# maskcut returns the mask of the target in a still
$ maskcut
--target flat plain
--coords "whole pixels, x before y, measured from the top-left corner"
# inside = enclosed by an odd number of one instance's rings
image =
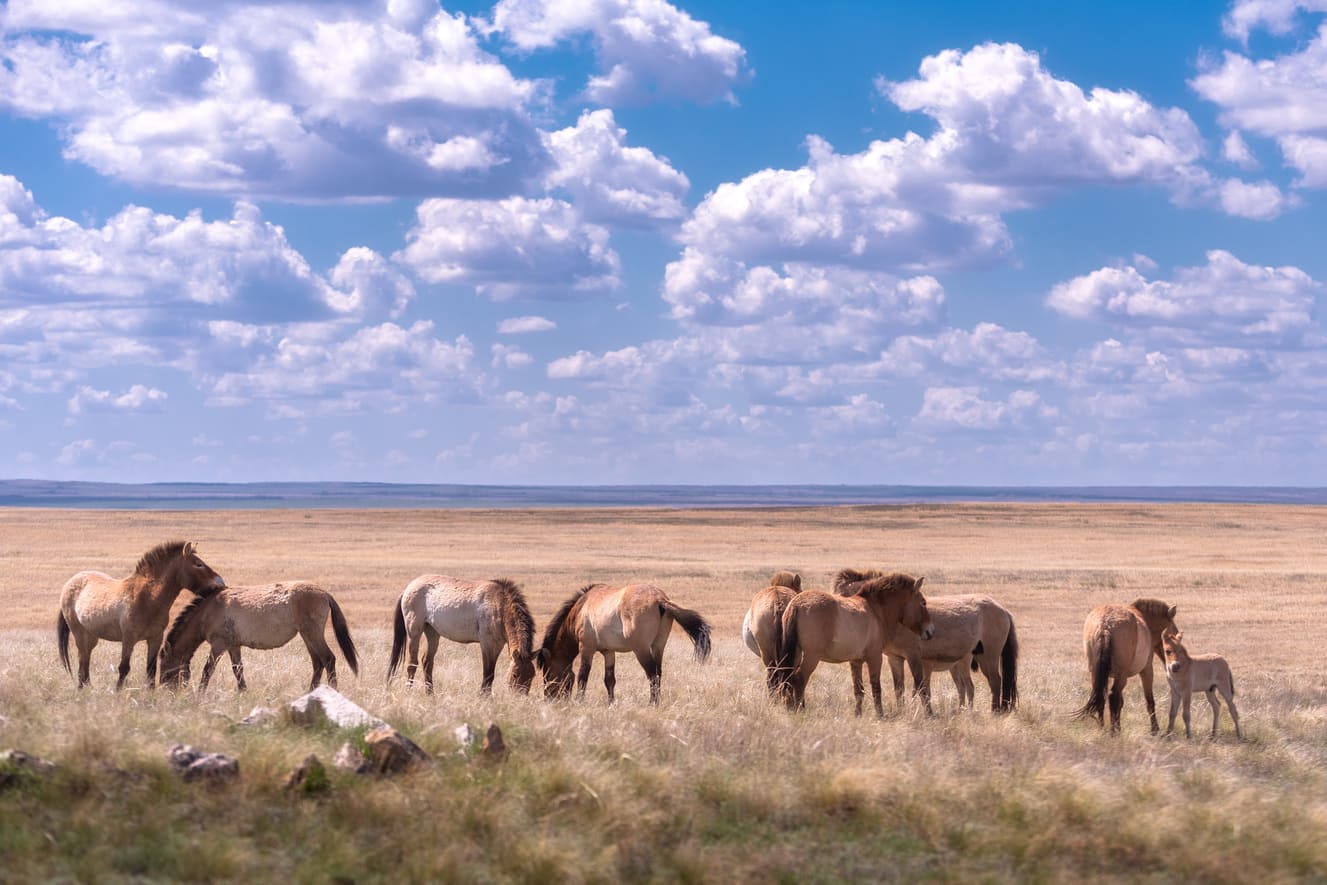
[[[1099,880],[1289,881],[1327,879],[1327,681],[1322,663],[1327,607],[1327,520],[1321,508],[1262,505],[952,504],[798,509],[682,510],[655,509],[122,512],[0,508],[0,749],[19,748],[62,766],[49,779],[13,778],[0,791],[0,880],[584,881]],[[57,659],[53,625],[62,583],[89,567],[123,577],[150,546],[171,538],[195,540],[203,557],[234,586],[297,578],[318,582],[342,603],[361,654],[360,677],[342,671],[341,690],[434,753],[438,764],[412,775],[376,780],[333,771],[327,791],[284,791],[285,776],[310,752],[329,762],[345,734],[235,724],[255,705],[277,706],[305,691],[310,667],[298,640],[280,651],[245,653],[249,691],[241,696],[223,666],[206,694],[145,690],[141,645],[126,692],[112,692],[119,645],[102,643],[93,654],[91,689],[78,693]],[[1021,643],[1019,710],[995,717],[980,678],[976,710],[959,710],[948,678],[935,680],[936,716],[886,698],[886,719],[854,718],[847,668],[822,664],[810,683],[806,711],[794,715],[768,701],[759,664],[737,636],[746,604],[773,571],[791,568],[822,590],[841,566],[879,567],[927,576],[927,594],[990,593],[1014,613]],[[512,578],[523,587],[540,631],[559,603],[586,582],[651,581],[714,623],[715,655],[701,666],[678,629],[665,659],[662,704],[649,707],[645,677],[633,661],[619,661],[616,706],[607,706],[597,662],[585,701],[552,703],[509,690],[504,657],[492,697],[480,697],[478,647],[443,643],[436,696],[385,678],[393,604],[408,580],[423,573]],[[1126,689],[1123,735],[1113,739],[1071,715],[1089,691],[1080,630],[1090,607],[1144,595],[1174,603],[1190,650],[1222,652],[1231,663],[1247,740],[1237,743],[1228,717],[1212,743],[1205,700],[1194,703],[1194,741],[1151,737],[1138,683]],[[217,788],[179,782],[168,769],[164,753],[176,741],[240,758],[240,782]],[[479,765],[457,753],[453,729],[495,722],[504,730],[511,754],[503,765]],[[1164,730],[1168,691],[1158,670],[1157,700]]]

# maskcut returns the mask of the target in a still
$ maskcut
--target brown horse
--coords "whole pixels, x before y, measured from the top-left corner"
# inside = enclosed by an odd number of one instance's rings
[[[760,658],[766,669],[767,682],[771,695],[776,694],[780,687],[779,671],[776,666],[782,615],[787,605],[802,589],[800,575],[782,570],[771,577],[768,586],[755,595],[742,623],[742,637],[747,647]]]
[[[241,653],[242,647],[266,650],[282,647],[298,634],[303,639],[312,661],[313,673],[309,690],[318,687],[325,669],[329,686],[337,687],[336,659],[326,641],[325,633],[329,615],[336,638],[351,670],[357,675],[357,654],[341,609],[331,594],[311,582],[294,582],[227,588],[214,595],[195,600],[177,616],[161,649],[162,683],[180,684],[188,679],[189,664],[200,643],[208,641],[210,651],[201,676],[199,691],[206,690],[219,657],[228,653],[240,692],[246,690]]]
[[[1162,635],[1167,629],[1177,630],[1174,620],[1177,607],[1153,598],[1139,598],[1127,606],[1110,604],[1097,607],[1090,612],[1085,622],[1083,635],[1085,652],[1092,685],[1089,701],[1074,714],[1078,718],[1093,716],[1104,726],[1107,681],[1113,678],[1109,698],[1112,734],[1119,731],[1124,687],[1131,675],[1140,675],[1153,735],[1159,731],[1153,691],[1153,653],[1164,663]]]
[[[993,712],[1008,712],[1015,707],[1017,700],[1017,665],[1019,648],[1012,615],[991,597],[982,595],[958,595],[954,596],[929,596],[926,601],[935,629],[933,637],[924,643],[911,631],[896,623],[886,631],[884,651],[888,657],[897,701],[901,703],[904,684],[904,663],[920,662],[921,675],[913,668],[914,681],[924,687],[920,692],[929,710],[930,676],[937,670],[949,671],[959,692],[960,704],[974,701],[973,685],[966,669],[980,670],[986,678],[991,691]],[[849,590],[862,580],[881,576],[881,572],[844,569],[836,577],[835,592]]]
[[[650,681],[650,703],[657,704],[659,700],[663,654],[674,622],[680,625],[693,641],[697,660],[708,660],[711,646],[711,627],[698,612],[675,605],[660,588],[647,584],[622,585],[590,584],[578,591],[561,606],[547,627],[536,659],[544,677],[546,697],[563,697],[570,693],[573,663],[579,653],[578,697],[584,698],[594,654],[602,653],[605,664],[604,682],[610,703],[614,701],[615,677],[615,652],[633,652]]]
[[[119,641],[122,647],[117,690],[123,687],[128,675],[133,648],[140,640],[147,643],[147,683],[150,688],[155,683],[159,651],[168,622],[172,605],[181,591],[186,589],[199,596],[212,595],[226,586],[224,580],[198,556],[192,542],[172,541],[157,545],[141,557],[132,575],[118,580],[98,571],[83,571],[71,577],[63,587],[56,627],[58,648],[62,664],[71,674],[68,645],[71,634],[78,649],[78,684],[80,688],[89,682],[90,655],[99,640]]]
[[[509,647],[512,661],[509,681],[520,693],[528,692],[534,675],[533,650],[534,622],[521,590],[514,582],[504,579],[473,581],[438,575],[423,575],[410,582],[401,595],[394,612],[394,637],[387,677],[391,680],[408,648],[407,681],[413,683],[417,670],[418,653],[421,634],[428,641],[423,665],[426,693],[434,692],[433,673],[440,636],[459,643],[480,643],[483,670],[481,693],[490,693],[498,657],[504,646]]]
[[[1234,697],[1233,677],[1228,663],[1222,656],[1214,654],[1191,654],[1182,643],[1182,633],[1167,630],[1162,637],[1164,655],[1166,662],[1165,671],[1169,685],[1170,703],[1167,737],[1173,733],[1177,712],[1182,704],[1186,738],[1191,738],[1191,700],[1194,693],[1205,693],[1213,714],[1211,740],[1217,739],[1220,706],[1217,700],[1218,693],[1223,697],[1232,717],[1237,738],[1242,740],[1242,733]]]
[[[818,591],[805,591],[790,601],[783,614],[777,666],[781,674],[786,674],[785,699],[790,708],[804,708],[804,690],[810,676],[821,661],[851,664],[857,716],[861,714],[864,695],[862,668],[866,666],[869,672],[875,708],[878,716],[883,717],[880,681],[884,640],[887,630],[900,623],[928,640],[935,631],[921,589],[924,579],[901,574],[893,574],[856,582],[840,596]],[[914,673],[922,672],[919,663]]]

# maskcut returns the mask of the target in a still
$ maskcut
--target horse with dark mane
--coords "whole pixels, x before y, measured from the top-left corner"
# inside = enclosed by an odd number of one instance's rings
[[[675,621],[692,639],[697,660],[708,660],[711,646],[711,627],[699,613],[674,604],[660,588],[647,584],[630,584],[623,586],[592,584],[584,587],[563,603],[547,627],[537,657],[537,663],[544,676],[546,697],[563,697],[571,692],[572,666],[579,654],[578,697],[584,698],[594,655],[603,654],[605,666],[604,684],[611,704],[615,696],[615,653],[633,652],[650,681],[650,703],[659,702],[663,653]]]
[[[513,687],[523,693],[528,692],[534,676],[533,650],[534,622],[522,591],[514,582],[504,578],[482,581],[466,580],[440,575],[423,575],[415,579],[405,588],[394,609],[394,636],[387,676],[391,680],[403,659],[408,653],[407,681],[413,683],[417,672],[420,637],[426,638],[427,647],[423,664],[426,693],[432,694],[434,687],[433,673],[440,637],[459,643],[476,643],[480,644],[483,673],[480,692],[490,693],[498,657],[504,647],[509,647],[512,663],[509,680]]]
[[[1174,621],[1177,607],[1153,598],[1139,598],[1127,606],[1112,604],[1102,605],[1092,610],[1085,621],[1083,637],[1085,654],[1092,683],[1089,701],[1075,713],[1076,718],[1093,717],[1104,727],[1107,682],[1112,679],[1109,700],[1112,733],[1119,732],[1124,688],[1130,676],[1140,675],[1153,735],[1159,731],[1153,691],[1153,654],[1165,664],[1162,636],[1166,630],[1177,631]]]
[[[933,672],[941,670],[949,671],[959,692],[960,706],[974,699],[973,683],[967,669],[983,672],[990,688],[993,712],[1010,712],[1017,704],[1017,667],[1019,648],[1012,614],[991,597],[983,595],[927,596],[927,606],[936,630],[929,641],[923,642],[911,631],[896,625],[886,631],[884,651],[889,660],[896,698],[901,701],[904,685],[904,663],[911,668],[918,691],[929,711],[930,679]],[[835,588],[837,593],[883,573],[875,570],[859,571],[844,568],[836,577]]]
[[[805,591],[792,599],[783,612],[777,666],[781,674],[786,674],[785,698],[789,708],[804,708],[805,685],[820,662],[850,663],[857,715],[861,714],[864,695],[863,666],[869,671],[874,704],[878,716],[883,717],[880,681],[884,640],[887,631],[899,624],[928,640],[935,630],[921,589],[924,579],[901,574],[892,574],[855,582],[839,596],[815,590]]]
[[[159,652],[169,619],[172,604],[184,589],[202,597],[213,594],[226,586],[224,580],[198,556],[193,542],[171,541],[157,545],[140,558],[133,573],[124,579],[115,579],[99,571],[83,571],[70,578],[63,587],[56,627],[58,649],[63,667],[72,674],[67,643],[72,635],[78,651],[78,687],[88,684],[91,652],[100,640],[120,642],[122,647],[117,690],[123,687],[129,673],[133,648],[140,640],[147,643],[147,685],[152,688],[156,679]]]
[[[796,573],[781,570],[770,577],[769,585],[754,596],[742,623],[742,637],[747,647],[760,658],[765,667],[768,687],[771,695],[776,695],[781,688],[782,680],[777,666],[778,642],[781,631],[782,614],[788,604],[802,589],[801,576]]]
[[[329,686],[337,687],[336,659],[324,636],[330,618],[335,636],[350,668],[357,675],[357,654],[341,609],[330,593],[310,582],[289,582],[255,586],[226,588],[215,595],[193,601],[174,620],[161,651],[162,682],[178,684],[188,680],[189,663],[200,644],[206,640],[211,648],[200,679],[200,691],[206,689],[220,655],[228,653],[239,691],[247,689],[241,656],[241,647],[265,650],[282,647],[298,634],[303,639],[311,659],[313,671],[310,692],[319,685],[325,669]]]

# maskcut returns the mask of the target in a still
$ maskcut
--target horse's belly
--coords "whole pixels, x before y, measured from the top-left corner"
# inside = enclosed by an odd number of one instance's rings
[[[437,609],[430,612],[428,623],[444,638],[457,643],[474,643],[480,641],[481,630],[478,616],[472,611],[457,612]]]
[[[125,612],[123,604],[115,603],[109,605],[99,604],[94,595],[90,598],[82,597],[74,604],[74,611],[79,624],[101,640],[124,642],[122,622]]]
[[[822,657],[824,661],[831,663],[840,663],[863,659],[866,644],[861,637],[845,637],[837,638],[828,645]]]

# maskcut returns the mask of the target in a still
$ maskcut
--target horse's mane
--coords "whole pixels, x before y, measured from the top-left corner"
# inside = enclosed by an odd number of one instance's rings
[[[202,607],[215,597],[205,597],[199,596],[192,600],[180,613],[171,624],[165,638],[165,643],[175,647],[194,615],[198,614]]]
[[[527,659],[531,656],[535,630],[533,618],[522,592],[515,582],[506,578],[496,578],[489,582],[500,589],[502,597],[503,620],[508,632],[508,641],[518,653]]]
[[[839,595],[861,597],[867,599],[880,599],[894,594],[913,590],[916,585],[916,579],[908,575],[900,573],[881,575],[847,585]]]
[[[792,590],[796,593],[800,593],[802,589],[801,577],[799,573],[788,571],[780,571],[771,576],[768,586],[781,586]]]
[[[587,584],[564,602],[547,625],[541,644],[541,651],[553,652],[564,629],[574,610],[583,603],[586,593],[598,584]],[[540,654],[537,660],[537,664],[541,671],[546,671],[548,655]]]
[[[836,574],[833,584],[833,590],[836,595],[856,595],[856,588],[852,586],[866,581],[883,577],[884,573],[877,569],[871,569],[864,571],[848,568],[843,568]]]
[[[191,546],[190,542],[175,540],[161,543],[154,547],[143,555],[138,562],[135,569],[136,574],[148,577],[155,576],[159,570],[181,556]]]
[[[1137,609],[1140,613],[1160,618],[1167,619],[1171,617],[1170,612],[1171,606],[1162,600],[1154,598],[1138,598],[1131,603],[1131,607]]]

